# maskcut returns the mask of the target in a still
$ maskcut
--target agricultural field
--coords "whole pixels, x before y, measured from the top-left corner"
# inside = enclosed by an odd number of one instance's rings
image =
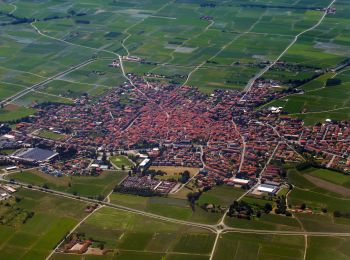
[[[225,233],[220,236],[214,258],[218,260],[245,259],[303,259],[304,251],[304,238],[301,236],[288,236],[247,234],[231,233]]]
[[[41,172],[36,170],[29,171],[25,171],[12,174],[6,177],[9,179],[13,179],[17,181],[38,186],[46,185],[50,189],[71,193],[76,194],[81,196],[90,197],[107,196],[114,188],[126,175],[126,173],[120,172],[111,172],[113,171],[104,172],[99,176],[69,176],[55,177]]]
[[[334,211],[346,212],[350,211],[349,197],[344,197],[340,194],[334,192],[317,186],[305,177],[307,174],[319,172],[325,176],[329,176],[330,171],[310,169],[309,170],[302,172],[295,170],[289,170],[288,177],[291,182],[294,186],[294,188],[288,197],[289,206],[298,208],[304,203],[308,208],[312,210],[313,214],[298,213],[296,215],[302,224],[304,229],[311,231],[317,231],[322,230],[326,231],[349,232],[350,228],[350,222],[347,218],[341,217],[334,217]],[[341,179],[338,177],[333,177],[333,181]],[[340,173],[333,172],[333,174],[338,174]]]
[[[215,236],[211,231],[158,220],[135,214],[107,208],[102,208],[97,211],[79,226],[76,232],[85,234],[85,236],[103,243],[105,248],[112,250],[104,257],[116,259],[140,259],[160,259],[163,257],[170,259],[185,255],[192,259],[192,257],[198,257],[198,259],[208,259],[214,242]],[[60,259],[63,255],[56,254],[52,259]]]
[[[348,69],[344,69],[338,73],[327,73],[301,86],[301,88],[306,92],[303,94],[296,94],[287,96],[279,100],[275,100],[263,107],[272,106],[280,106],[292,115],[303,119],[307,125],[312,125],[318,122],[322,122],[327,119],[340,120],[350,119],[350,73]],[[327,79],[337,78],[341,80],[341,84],[334,86],[326,86]]]
[[[201,223],[206,223],[215,224],[222,216],[224,211],[218,210],[214,212],[200,208],[205,204],[213,204],[224,208],[228,206],[243,193],[243,190],[235,189],[231,187],[220,186],[203,193],[200,198],[195,204],[194,211],[190,206],[186,198],[178,198],[169,193],[168,197],[152,197],[150,198],[126,194],[114,193],[110,195],[110,201],[112,203],[129,207],[177,219],[193,221]]]
[[[308,80],[324,70],[332,68],[345,61],[349,56],[350,38],[346,36],[347,16],[350,8],[346,1],[337,1],[334,6],[337,10],[335,14],[330,14],[316,27],[309,31],[322,17],[322,13],[316,9],[328,6],[329,1],[299,1],[291,3],[277,0],[268,3],[252,1],[214,1],[212,6],[206,5],[204,1],[114,1],[110,2],[82,1],[70,2],[49,0],[44,2],[17,1],[13,4],[0,2],[2,29],[0,35],[1,48],[0,53],[0,99],[8,98],[23,90],[41,82],[45,82],[37,88],[9,102],[19,105],[25,112],[18,114],[8,113],[5,107],[0,112],[0,121],[12,121],[36,112],[27,108],[41,102],[72,103],[75,98],[87,94],[93,97],[99,97],[106,91],[127,81],[121,69],[107,66],[120,55],[136,56],[141,58],[143,62],[123,62],[125,73],[135,73],[141,76],[148,73],[165,75],[163,81],[178,84],[187,84],[197,87],[204,92],[209,93],[218,88],[227,89],[241,89],[270,62],[274,61],[289,45],[297,34],[302,34],[299,38],[280,59],[284,64],[275,66],[262,77],[278,80],[287,85],[296,80]],[[347,92],[349,84],[345,80],[341,85],[330,89],[315,89],[304,87],[312,91],[303,95],[290,97],[286,105],[286,110],[303,118],[310,124],[323,120],[325,116],[336,119],[346,119],[350,117],[346,96],[337,94]],[[14,23],[19,18],[26,18],[26,22]],[[327,99],[327,107],[320,106]],[[305,108],[309,114],[301,113]],[[318,111],[328,111],[325,115]]]
[[[350,258],[350,254],[348,245],[350,241],[349,242],[349,238],[333,237],[310,237],[308,243],[308,248],[306,257],[309,259],[319,259],[321,260],[333,258],[336,259],[346,259]]]
[[[250,220],[240,219],[232,217],[225,217],[225,224],[231,227],[236,227],[248,229],[263,230],[271,230],[294,231],[301,231],[302,229],[298,222],[295,218],[289,217],[282,215],[278,215],[271,212],[270,214],[262,214],[261,218],[257,218]]]
[[[110,196],[111,203],[137,209],[167,217],[183,220],[187,220],[194,221],[202,223],[209,223],[213,224],[217,222],[222,215],[221,213],[215,213],[207,212],[196,205],[194,212],[186,199],[182,199],[159,197],[144,197],[126,194],[112,193]]]
[[[85,215],[84,211],[86,204],[82,202],[62,198],[39,192],[22,189],[15,194],[19,201],[10,206],[6,206],[4,202],[1,202],[0,209],[3,219],[9,220],[4,224],[0,224],[0,248],[3,259],[44,259],[48,256],[50,252],[57,244]],[[20,216],[26,212],[32,213],[32,216],[26,219],[24,224]]]
[[[311,168],[302,172],[313,176],[324,180],[335,184],[341,185],[345,187],[349,187],[350,189],[350,176],[345,174],[330,170],[326,169],[319,169]]]

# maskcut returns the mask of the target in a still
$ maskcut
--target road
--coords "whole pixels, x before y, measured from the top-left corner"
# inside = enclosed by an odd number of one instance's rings
[[[242,96],[241,101],[243,101],[247,95],[257,79],[258,79],[271,69],[285,54],[297,41],[299,37],[308,32],[315,29],[316,28],[322,23],[325,18],[328,12],[324,12],[324,13],[315,25],[301,32],[295,36],[293,40],[285,49],[276,59],[257,74],[252,78],[249,81],[244,90],[245,94]],[[331,7],[336,1],[337,0],[332,0],[332,1],[327,7],[327,9]]]
[[[232,118],[232,122],[234,126],[235,130],[239,135],[242,141],[242,146],[243,146],[241,155],[241,159],[239,167],[238,172],[241,172],[241,170],[243,166],[245,158],[246,150],[246,142],[244,137],[238,129],[236,124],[233,120]]]
[[[23,188],[45,193],[64,198],[77,200],[89,203],[95,203],[99,205],[99,208],[106,207],[124,211],[152,218],[177,224],[200,228],[208,230],[216,234],[216,236],[210,257],[211,260],[213,259],[217,245],[221,235],[227,233],[253,234],[270,235],[297,236],[312,236],[323,237],[327,236],[344,237],[350,237],[350,233],[340,232],[326,232],[292,231],[270,230],[249,229],[229,227],[223,224],[223,218],[220,223],[215,225],[199,223],[188,221],[180,220],[151,213],[150,213],[120,205],[110,203],[109,200],[105,201],[100,201],[83,197],[76,196],[68,193],[52,190],[45,189],[34,185],[32,187],[25,183],[16,182],[15,184]],[[70,232],[70,234],[92,214],[92,212],[81,220]],[[11,183],[11,182],[3,178],[8,174],[0,175],[0,180],[4,182]],[[58,246],[57,246],[46,259],[49,259],[54,253]],[[267,166],[274,154],[273,152],[270,159],[266,164]],[[248,192],[239,197],[241,200]],[[59,243],[62,244],[63,240]],[[276,147],[274,151],[278,148]]]
[[[155,214],[116,204],[104,201],[101,201],[84,197],[76,196],[72,194],[53,190],[46,189],[33,185],[29,189],[28,184],[19,182],[14,183],[8,180],[3,178],[4,174],[0,176],[0,180],[11,184],[12,183],[26,189],[32,190],[49,194],[69,199],[77,200],[89,203],[95,203],[99,204],[99,205],[128,212],[160,220],[178,224],[201,228],[217,233],[218,230],[222,233],[229,232],[250,233],[265,234],[288,235],[298,235],[319,236],[341,236],[350,237],[350,233],[340,232],[319,232],[297,231],[266,230],[249,229],[230,227],[225,226],[223,227],[218,224],[206,224],[176,219]]]
[[[66,70],[48,78],[23,90],[18,92],[14,95],[7,98],[1,101],[0,104],[4,106],[18,99],[31,92],[32,91],[34,91],[44,85],[60,77],[64,76],[89,64],[96,60],[94,59],[89,59],[85,61]]]
[[[223,46],[212,56],[207,60],[204,61],[198,65],[191,71],[189,73],[185,81],[182,85],[183,86],[187,85],[192,75],[198,70],[206,64],[207,64],[207,61],[210,61],[214,59],[219,55],[227,48],[237,40],[241,38],[243,36],[251,32],[255,26],[259,23],[266,12],[260,16],[255,23],[252,24],[248,30],[240,34],[239,34],[230,41]],[[207,26],[206,29],[207,30],[215,23],[211,23],[208,28]]]

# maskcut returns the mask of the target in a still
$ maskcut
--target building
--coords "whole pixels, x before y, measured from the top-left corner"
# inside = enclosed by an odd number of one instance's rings
[[[42,163],[47,162],[53,159],[59,155],[55,152],[50,150],[38,148],[28,148],[30,149],[19,150],[21,151],[17,152],[11,156],[11,160],[12,159],[19,161],[31,163]]]
[[[271,195],[275,195],[278,191],[280,189],[276,186],[264,184],[262,184],[258,186],[257,190],[260,192],[265,192]]]

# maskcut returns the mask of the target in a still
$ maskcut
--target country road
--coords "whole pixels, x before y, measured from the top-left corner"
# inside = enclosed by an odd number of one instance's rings
[[[248,233],[265,234],[288,235],[292,235],[325,236],[339,236],[350,237],[350,233],[342,232],[325,232],[321,231],[317,232],[305,231],[293,231],[271,230],[249,229],[221,226],[218,224],[206,224],[182,220],[166,217],[152,213],[147,212],[124,206],[104,201],[100,201],[95,199],[91,199],[86,197],[82,197],[67,193],[54,190],[46,189],[34,185],[28,186],[29,184],[18,182],[12,182],[8,180],[3,178],[5,176],[0,174],[0,181],[14,184],[26,189],[32,190],[66,198],[71,199],[82,201],[89,203],[96,203],[100,205],[144,216],[156,219],[173,223],[206,229],[211,231],[214,233],[221,232],[219,233],[231,232]]]
[[[0,102],[0,105],[4,106],[16,100],[33,91],[34,91],[44,85],[60,77],[64,76],[89,64],[96,60],[94,59],[89,59],[85,61],[66,70],[48,78],[23,90],[16,93],[16,94],[5,99]]]
[[[288,51],[294,44],[298,41],[299,37],[308,32],[315,29],[316,28],[322,23],[325,18],[328,12],[324,12],[324,13],[315,25],[301,32],[295,36],[293,40],[284,50],[275,60],[263,69],[257,74],[252,78],[249,81],[244,90],[245,92],[241,99],[242,101],[245,99],[246,95],[250,90],[254,84],[257,79],[258,79],[271,69]],[[332,0],[332,2],[325,8],[329,9],[336,1],[337,0]]]

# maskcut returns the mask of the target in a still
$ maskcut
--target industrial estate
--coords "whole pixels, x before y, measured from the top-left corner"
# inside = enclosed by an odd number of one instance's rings
[[[350,2],[346,0],[253,1],[227,0],[58,1],[52,0],[39,1],[0,0],[0,257],[8,259],[186,259],[193,260],[256,259],[350,259],[350,79]]]

